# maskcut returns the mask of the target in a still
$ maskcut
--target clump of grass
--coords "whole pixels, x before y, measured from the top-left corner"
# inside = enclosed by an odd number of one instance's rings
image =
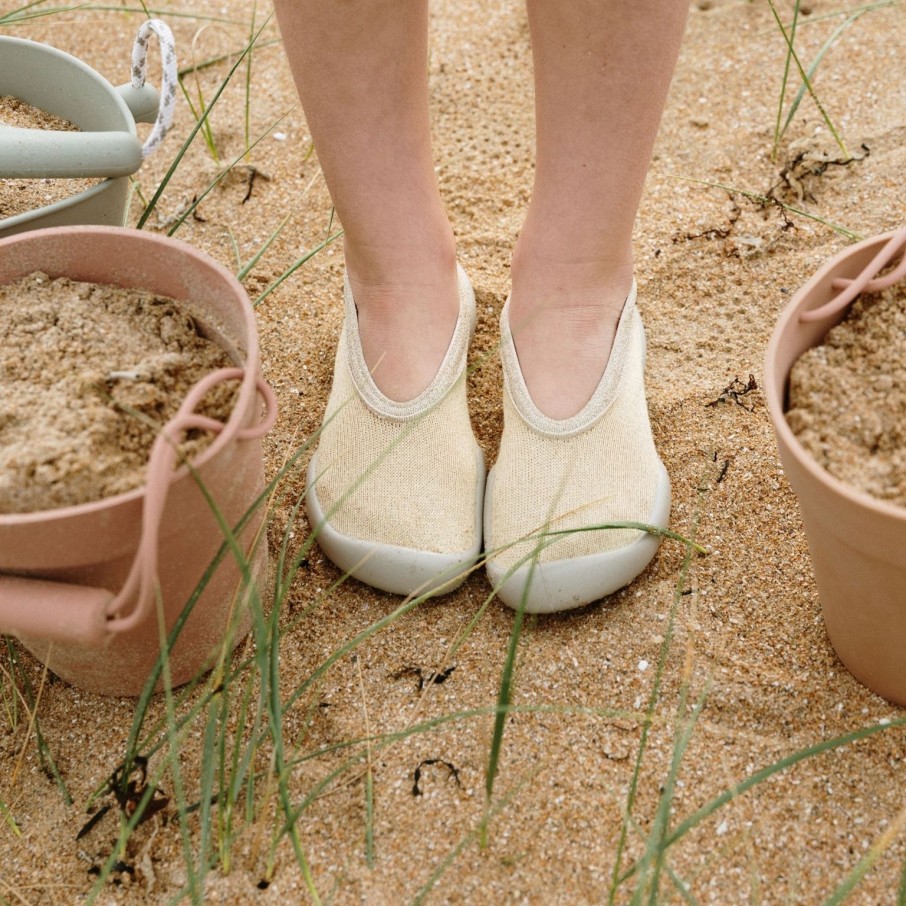
[[[25,752],[33,738],[37,747],[40,767],[47,777],[53,780],[66,804],[71,805],[73,801],[51,750],[42,731],[39,713],[39,705],[46,678],[46,669],[41,676],[41,683],[36,691],[28,672],[22,666],[20,655],[12,640],[6,637],[3,641],[6,664],[0,667],[0,693],[11,732],[24,731],[18,760],[12,774],[5,778],[9,795],[14,790]],[[11,807],[7,802],[5,814],[9,820]]]
[[[210,29],[219,28],[217,25],[209,24],[203,26],[194,34],[191,45],[192,64],[178,72],[180,89],[194,119],[201,124],[200,133],[209,152],[215,163],[219,164],[221,160],[211,123],[209,106],[205,99],[199,76],[201,68],[197,59],[197,54],[199,43],[203,35]],[[194,92],[187,87],[186,80],[187,76],[192,76],[194,81]]]
[[[851,157],[842,136],[815,91],[812,80],[817,69],[826,52],[846,28],[839,29],[821,51],[808,69],[804,67],[795,47],[795,38],[800,12],[800,0],[795,0],[794,5],[793,22],[789,29],[783,23],[777,10],[774,0],[768,0],[772,14],[786,44],[787,48],[775,129],[773,155],[776,159],[780,142],[806,91],[811,97],[830,132],[845,158]],[[785,123],[781,126],[782,111],[790,73],[791,63],[794,63],[802,82],[802,86],[791,107]]]
[[[801,0],[794,0],[792,18],[789,24],[783,23],[774,0],[768,0],[774,21],[783,38],[787,48],[781,82],[773,139],[772,158],[777,161],[781,143],[807,93],[811,98],[846,160],[851,158],[842,134],[833,121],[815,89],[814,80],[818,70],[828,53],[857,21],[867,14],[881,9],[902,5],[902,0],[879,0],[859,6],[851,10],[842,9],[823,14],[812,14],[804,21],[802,17]],[[796,39],[799,29],[807,24],[813,24],[832,18],[843,19],[826,39],[809,64],[805,65],[796,49]],[[799,75],[799,84],[784,117],[784,111],[793,67]]]

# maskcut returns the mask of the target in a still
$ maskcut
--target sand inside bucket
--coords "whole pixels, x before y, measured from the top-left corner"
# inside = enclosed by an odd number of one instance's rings
[[[0,180],[0,219],[16,216],[51,204],[86,190],[101,181],[95,178],[83,179],[58,179],[40,178],[36,179],[4,178]],[[13,96],[0,96],[0,124],[16,127],[57,131],[79,131],[77,127],[68,121],[28,104]]]
[[[853,304],[845,319],[828,333],[824,343],[805,352],[791,370],[788,421],[804,448],[830,473],[850,486],[890,503],[906,507],[906,289],[901,284],[876,295],[863,295]]]
[[[37,273],[0,287],[0,514],[32,512],[98,500],[142,485],[147,459],[160,426],[173,416],[189,389],[206,373],[235,364],[221,346],[201,336],[187,306],[149,292],[78,282]],[[231,382],[213,388],[196,411],[225,422],[233,409],[237,383]],[[194,457],[213,441],[211,433],[190,431],[179,449],[185,457]]]

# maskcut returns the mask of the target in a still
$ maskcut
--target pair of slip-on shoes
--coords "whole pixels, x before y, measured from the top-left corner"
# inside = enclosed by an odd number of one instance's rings
[[[483,533],[487,573],[502,602],[529,612],[552,612],[581,606],[610,594],[633,580],[655,555],[660,537],[633,527],[605,527],[613,523],[636,523],[666,529],[670,505],[670,483],[653,443],[644,390],[645,339],[634,287],[624,306],[609,363],[592,398],[578,414],[566,420],[551,420],[536,408],[526,388],[510,330],[507,305],[501,316],[501,353],[504,369],[504,427],[498,458],[485,483],[484,458],[471,430],[466,399],[467,352],[475,324],[475,299],[469,279],[459,268],[460,313],[447,353],[432,383],[416,398],[403,404],[390,400],[377,388],[366,365],[357,328],[357,312],[348,281],[345,286],[345,321],[337,352],[333,385],[317,449],[308,469],[307,512],[321,548],[340,569],[377,588],[403,595],[441,594],[457,588],[481,555]]]

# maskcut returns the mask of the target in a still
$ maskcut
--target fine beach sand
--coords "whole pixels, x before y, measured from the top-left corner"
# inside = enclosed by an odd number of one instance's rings
[[[470,842],[440,876],[428,903],[605,903],[646,708],[675,598],[676,623],[642,768],[623,867],[642,855],[674,749],[681,687],[703,706],[677,777],[671,827],[757,770],[807,746],[904,714],[858,684],[838,661],[825,634],[796,501],[782,473],[761,389],[765,346],[776,317],[797,286],[850,240],[819,222],[702,183],[766,194],[864,237],[906,224],[906,9],[901,5],[873,10],[853,23],[822,61],[815,87],[858,162],[823,167],[822,158],[842,159],[811,99],[804,99],[773,162],[770,155],[786,49],[765,0],[703,0],[694,4],[640,212],[635,239],[640,305],[648,334],[648,395],[656,439],[673,483],[672,526],[710,551],[684,568],[684,548],[666,541],[649,569],[625,591],[576,613],[527,620],[519,646],[513,702],[554,708],[517,712],[507,722],[486,848]],[[507,294],[509,257],[531,189],[533,117],[528,28],[518,0],[441,0],[432,4],[430,73],[437,172],[465,266],[477,289],[479,313],[470,395],[474,429],[492,464],[501,428],[501,370],[495,355],[497,320]],[[900,727],[799,763],[730,802],[667,851],[669,871],[701,903],[819,903],[828,898],[877,839],[903,822],[904,732]],[[324,903],[407,904],[482,819],[493,718],[485,713],[400,740],[374,756],[374,866],[365,857],[365,799],[361,772],[350,771],[305,809],[296,829]],[[337,662],[283,726],[286,740],[304,752],[373,733],[399,731],[427,718],[495,706],[514,614],[493,601],[451,661],[445,654],[491,592],[481,571],[453,595],[422,605]],[[21,833],[0,818],[0,903],[81,903],[117,836],[113,814],[77,841],[88,798],[122,759],[135,702],[86,694],[48,677],[39,704],[40,727],[74,801],[71,806],[41,770],[36,743],[0,713],[0,794]],[[257,50],[252,73],[251,135],[258,136],[286,113],[277,127],[200,206],[176,233],[237,271],[287,215],[290,222],[244,281],[252,298],[331,230],[330,203],[280,45],[273,41]],[[318,428],[329,390],[335,344],[341,324],[342,253],[338,242],[316,255],[258,307],[265,375],[279,396],[280,418],[266,445],[269,475]],[[281,643],[281,688],[290,693],[331,653],[401,602],[350,580],[324,597],[338,572],[315,550],[289,596],[286,621],[321,602]],[[42,40],[79,56],[115,83],[126,81],[138,14],[81,10],[35,19],[3,33]],[[272,824],[243,829],[229,875],[211,871],[207,900],[224,904],[309,901],[288,839],[278,847],[269,886],[262,888]],[[99,897],[102,903],[169,902],[187,881],[178,825],[157,816],[139,828],[129,857],[135,873],[121,872]],[[237,50],[246,42],[253,3],[199,1],[158,7],[174,29],[182,65],[188,65],[200,20],[167,14],[189,10],[229,16],[245,24],[209,26],[195,40],[198,60]],[[162,232],[219,169],[201,141],[195,141],[148,224]],[[852,903],[894,903],[906,847],[898,834],[850,898]],[[211,116],[219,154],[227,163],[243,151],[244,88],[237,77]],[[862,6],[855,0],[814,0],[796,38],[804,60],[811,61],[842,19],[821,14]],[[138,175],[148,199],[195,121],[181,98],[172,135]],[[298,803],[347,757],[341,752],[308,761],[291,776],[290,791]],[[300,474],[274,516],[270,542],[275,550],[304,482]],[[197,785],[202,722],[182,749],[184,782]],[[204,70],[199,79],[209,99],[230,61]],[[445,682],[419,689],[418,677],[455,666]],[[667,872],[658,902],[683,902]],[[737,397],[722,391],[752,374],[757,387]],[[34,688],[41,686],[41,665],[21,655]],[[152,705],[153,720],[165,714],[161,698]],[[301,516],[296,541],[309,532]]]

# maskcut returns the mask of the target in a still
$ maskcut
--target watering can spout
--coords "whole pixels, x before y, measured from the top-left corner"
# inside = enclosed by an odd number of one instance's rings
[[[0,130],[0,177],[25,178],[52,178],[117,177],[130,175],[138,170],[143,160],[142,144],[136,136],[126,131],[80,132],[61,132],[3,126]]]
[[[117,93],[122,97],[136,122],[154,123],[158,115],[160,100],[159,92],[147,83],[139,87],[134,87],[130,82],[116,87]]]

